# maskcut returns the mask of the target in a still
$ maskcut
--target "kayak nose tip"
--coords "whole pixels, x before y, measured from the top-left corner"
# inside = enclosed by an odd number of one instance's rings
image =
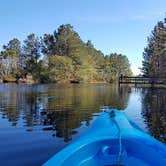
[[[115,117],[115,109],[105,108],[103,109],[102,110],[102,111],[109,114],[111,118]]]
[[[110,112],[115,110],[111,108],[103,108],[99,110],[101,110],[101,111],[109,113]]]

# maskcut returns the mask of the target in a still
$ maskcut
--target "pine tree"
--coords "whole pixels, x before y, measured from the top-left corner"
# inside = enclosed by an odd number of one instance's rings
[[[3,46],[3,50],[0,55],[1,55],[1,56],[3,63],[1,66],[2,67],[3,65],[3,73],[7,75],[11,74],[16,75],[17,71],[18,73],[19,61],[19,57],[21,53],[21,44],[19,40],[15,38],[11,40],[10,40],[8,44]]]
[[[35,61],[36,65],[38,61],[41,56],[41,44],[38,37],[34,36],[36,35],[32,33],[33,34],[28,35],[26,41],[25,39],[23,48],[25,56],[30,58],[31,60],[33,59]]]
[[[166,26],[166,22],[164,22],[160,21],[154,28],[154,29],[151,34],[151,35],[148,39],[148,44],[143,53],[142,71],[144,75],[148,76],[159,77],[165,77],[166,75],[166,69],[165,71],[166,65]]]
[[[55,33],[56,35],[56,30],[54,34],[45,34],[44,35],[42,39],[41,37],[41,41],[42,53],[45,55],[52,55],[56,54],[56,49],[55,48],[56,44],[55,46],[56,40],[54,35]]]

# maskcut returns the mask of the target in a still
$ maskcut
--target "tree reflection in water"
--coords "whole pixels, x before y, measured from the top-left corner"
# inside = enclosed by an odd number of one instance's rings
[[[149,88],[147,89],[142,89],[142,114],[145,119],[145,123],[147,123],[150,134],[161,141],[166,143],[166,89],[153,88]]]
[[[36,126],[43,131],[53,131],[52,136],[60,137],[64,138],[65,143],[72,139],[72,135],[77,133],[82,125],[88,126],[94,115],[92,114],[100,112],[100,108],[103,106],[108,106],[112,108],[124,109],[126,108],[131,88],[127,87],[122,87],[119,89],[117,85],[96,84],[98,85],[44,85],[24,86],[26,85],[19,86],[15,86],[13,91],[13,84],[11,89],[9,84],[7,92],[0,91],[0,100],[1,98],[0,106],[0,110],[2,113],[2,117],[8,119],[11,124],[17,126],[18,124],[25,128],[26,131],[35,131]]]

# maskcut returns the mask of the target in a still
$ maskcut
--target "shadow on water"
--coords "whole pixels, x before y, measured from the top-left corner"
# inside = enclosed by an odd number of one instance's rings
[[[159,140],[165,143],[166,143],[166,89],[158,88],[150,88],[146,89],[142,89],[142,114],[148,127],[149,133]]]

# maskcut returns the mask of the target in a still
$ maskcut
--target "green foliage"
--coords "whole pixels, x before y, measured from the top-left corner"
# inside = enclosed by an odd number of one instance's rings
[[[11,40],[10,40],[8,44],[3,46],[3,49],[0,54],[1,59],[0,64],[1,70],[0,74],[3,75],[16,75],[19,67],[19,57],[21,53],[21,44],[19,40],[15,38]]]
[[[68,82],[68,81],[73,79],[73,70],[74,70],[73,68],[72,61],[69,57],[53,55],[49,55],[48,58],[48,66],[49,74],[51,82],[60,82],[58,81],[64,82]]]
[[[3,46],[3,51],[1,52],[1,56],[3,56],[5,58],[10,58],[8,57],[14,58],[19,56],[21,49],[21,44],[19,40],[15,38],[11,40],[10,40],[8,44]]]
[[[148,44],[146,48],[144,50],[143,55],[142,70],[143,74],[147,76],[162,77],[166,77],[166,69],[165,71],[166,65],[166,22],[159,21],[161,22],[158,22],[148,39]]]
[[[28,35],[26,41],[25,39],[23,48],[25,56],[30,57],[30,59],[34,59],[36,64],[41,55],[41,44],[38,37],[34,36],[36,35],[32,33],[33,34]]]
[[[107,81],[111,81],[115,80],[120,77],[121,74],[128,76],[131,76],[132,75],[132,71],[131,71],[129,62],[126,56],[125,56],[121,54],[113,53],[115,54],[110,54],[110,56],[106,56],[105,59],[105,65],[106,63],[105,69],[106,77]]]
[[[2,79],[6,82],[6,81],[9,82],[16,82],[16,77],[13,75],[9,74],[7,75],[3,75]]]
[[[55,39],[56,41],[54,34],[53,35],[51,34],[43,34],[45,35],[41,38],[41,42],[42,52],[44,55],[51,55],[56,54],[56,49],[55,46],[56,48],[55,41],[56,43]]]
[[[48,83],[50,81],[49,76],[49,71],[43,60],[40,60],[36,66],[36,69],[33,75],[37,82],[44,83]]]
[[[84,82],[109,82],[118,78],[122,74],[127,75],[131,75],[130,65],[126,56],[119,54],[110,54],[109,56],[105,56],[101,51],[95,49],[91,41],[89,39],[86,43],[82,41],[78,33],[74,31],[73,27],[69,24],[62,25],[52,34],[45,34],[40,39],[33,34],[28,35],[22,47],[20,46],[20,42],[15,39],[9,42],[8,46],[4,46],[4,50],[1,54],[2,58],[11,57],[11,59],[17,58],[19,64],[16,69],[12,68],[11,74],[15,73],[15,77],[18,79],[24,77],[28,74],[32,76],[35,82],[40,82],[44,83],[49,82],[69,82],[73,81]],[[0,68],[3,68],[4,64],[0,63]]]

